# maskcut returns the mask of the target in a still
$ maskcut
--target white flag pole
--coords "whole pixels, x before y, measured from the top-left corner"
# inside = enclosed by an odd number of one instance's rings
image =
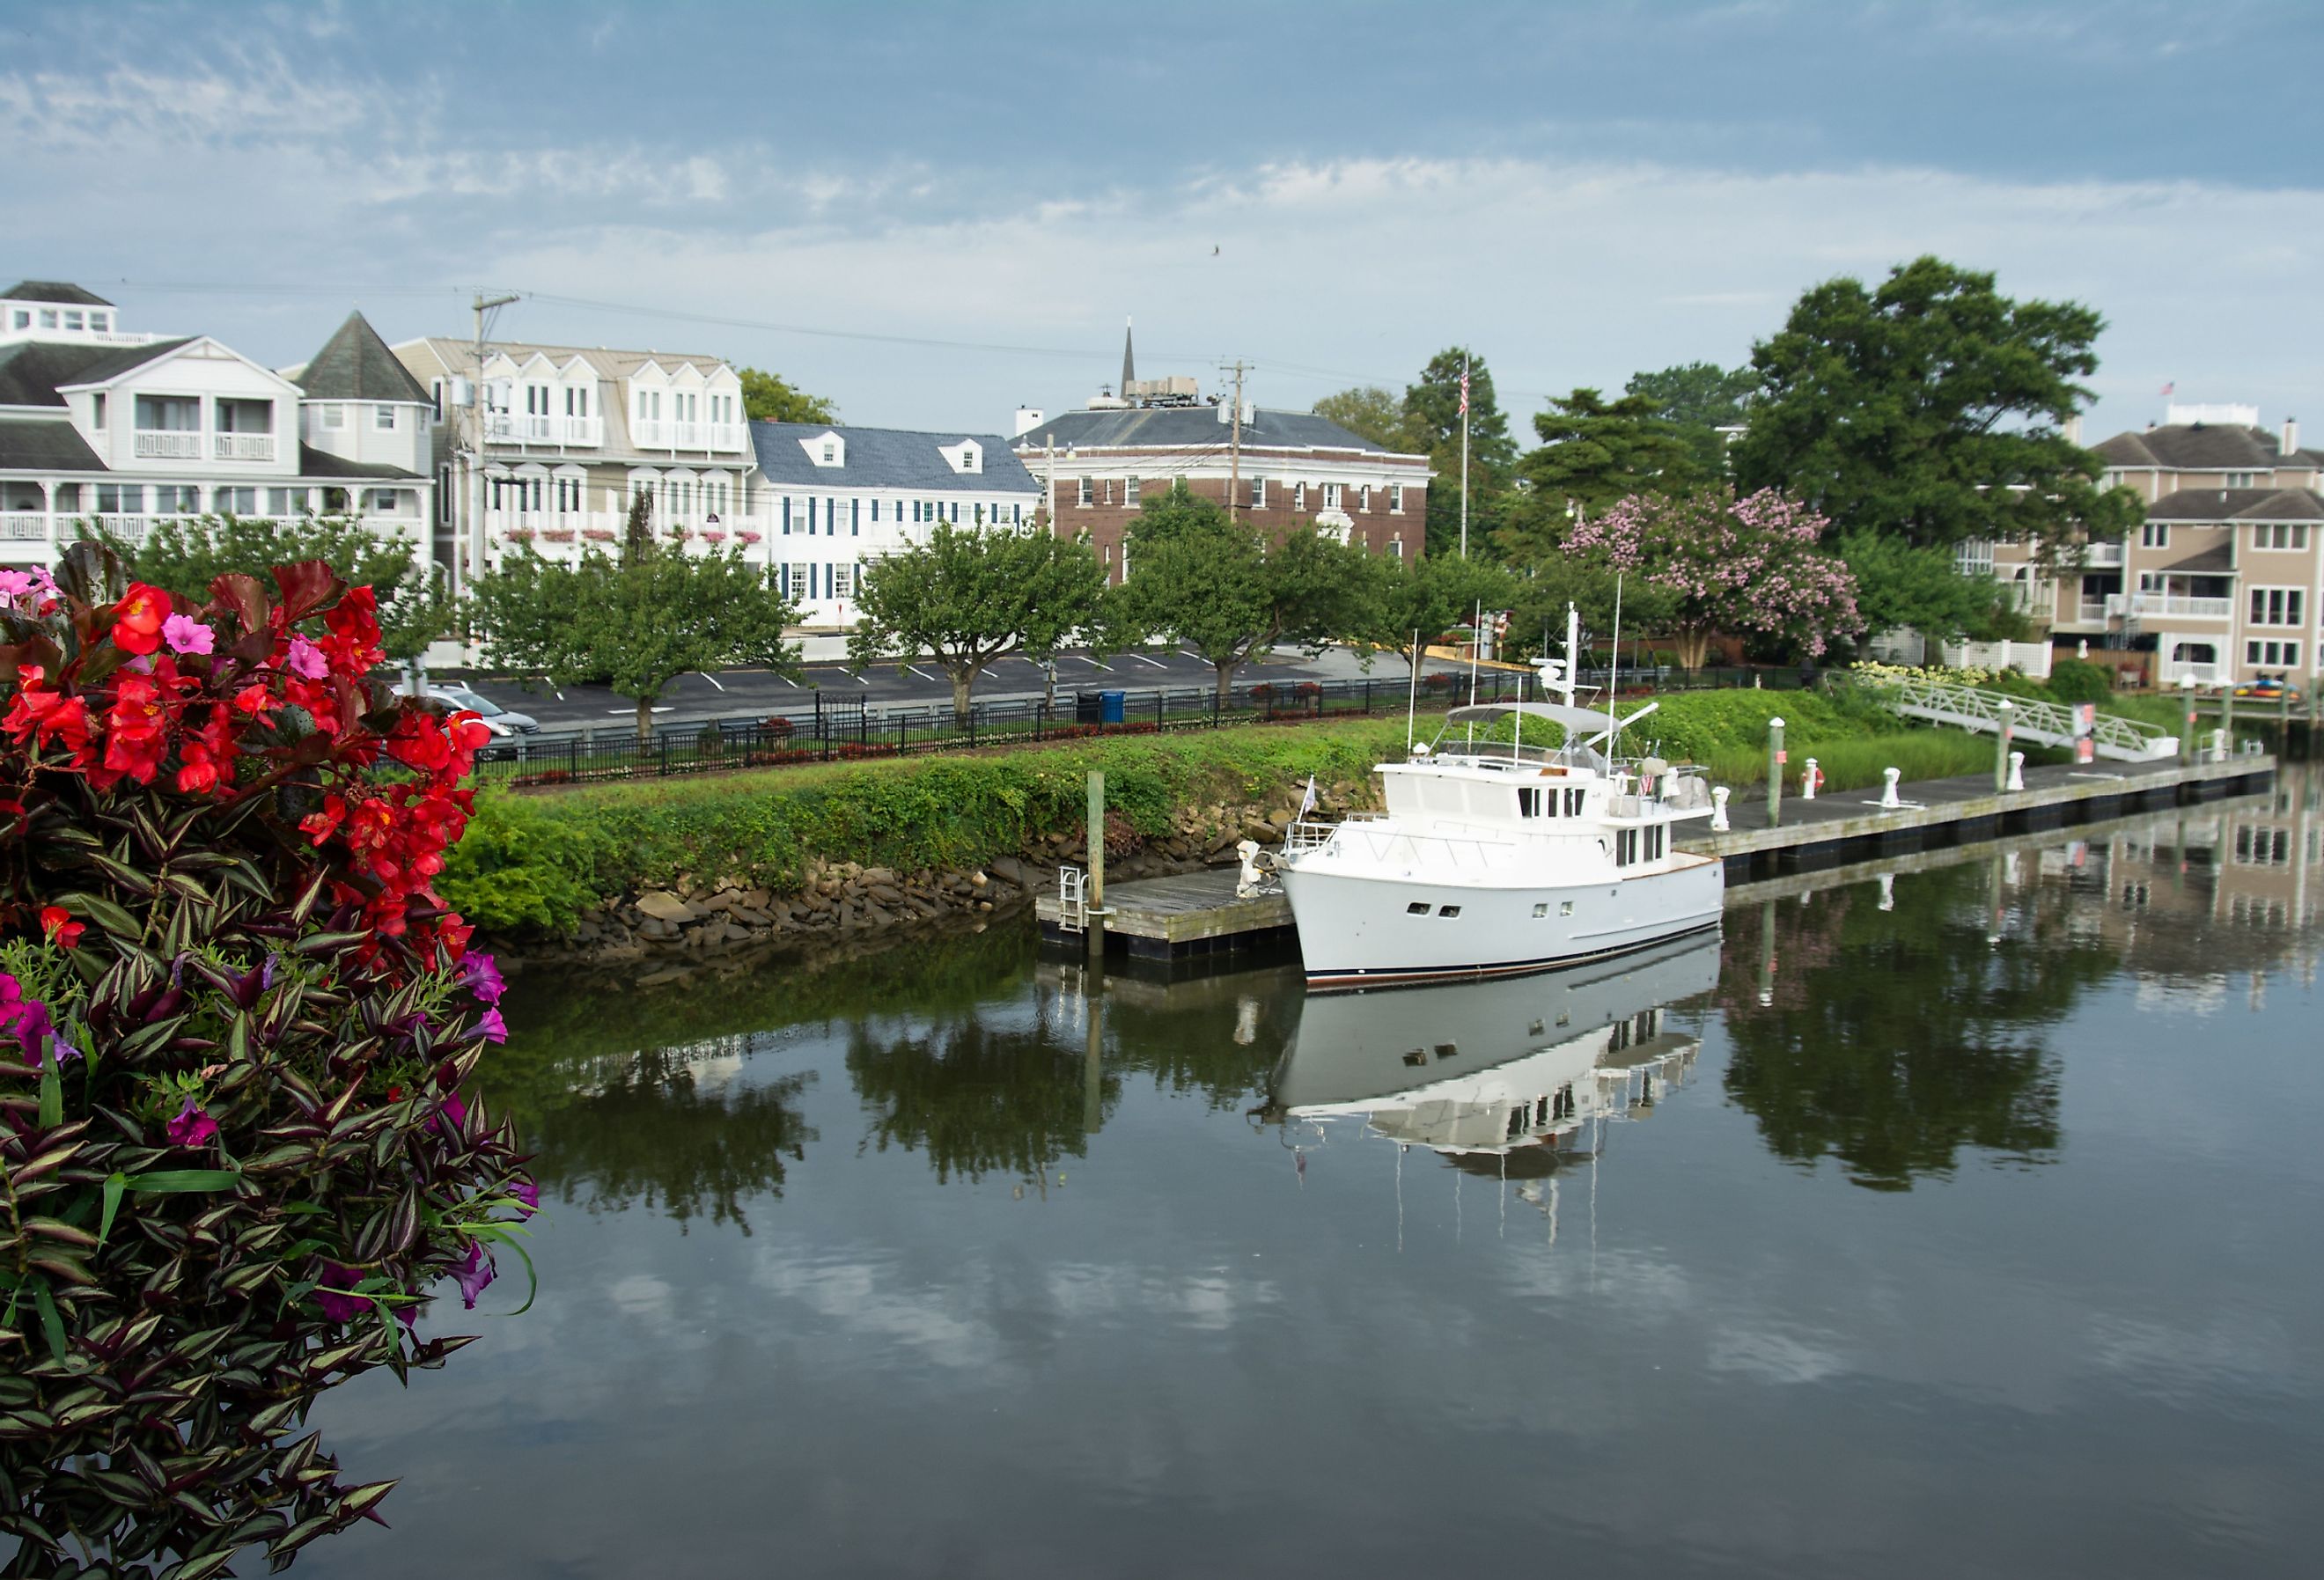
[[[1467,557],[1468,538],[1470,470],[1470,361],[1464,355],[1461,389],[1462,446],[1462,486],[1460,535],[1460,555],[1464,560]]]

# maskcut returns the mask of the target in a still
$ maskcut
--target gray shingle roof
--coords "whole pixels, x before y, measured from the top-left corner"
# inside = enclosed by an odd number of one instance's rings
[[[22,282],[0,295],[6,300],[70,305],[109,307],[115,305],[70,282],[28,280]]]
[[[353,312],[303,369],[297,381],[308,399],[383,402],[429,403],[430,395],[399,360],[359,312]]]
[[[140,346],[122,347],[94,344],[28,341],[0,347],[0,405],[35,405],[61,407],[66,403],[58,390],[66,385],[103,382],[188,343],[182,338]]]
[[[956,431],[917,431],[848,426],[752,421],[749,427],[761,474],[769,485],[811,487],[886,487],[932,492],[1039,493],[1038,484],[1001,436]],[[813,441],[827,432],[844,439],[845,466],[821,467],[810,459],[802,441]],[[957,474],[939,450],[967,439],[982,448],[982,471]]]
[[[1231,424],[1221,420],[1221,409],[1208,406],[1065,411],[1046,420],[1014,441],[1021,455],[1038,451],[1053,442],[1057,448],[1149,448],[1176,449],[1222,448],[1231,444]],[[1358,451],[1379,456],[1394,452],[1314,413],[1257,409],[1242,430],[1241,444],[1252,448]]]
[[[2147,506],[2148,520],[2179,522],[2324,522],[2324,497],[2308,489],[2222,489],[2181,488]]]
[[[108,470],[69,421],[44,420],[0,420],[0,469],[20,470],[100,472]]]
[[[2290,457],[2282,456],[2280,437],[2263,429],[2236,426],[2180,425],[2118,434],[2096,446],[2096,453],[2109,465],[2120,467],[2161,467],[2166,469],[2268,469],[2281,465],[2314,466],[2324,457],[2304,448]]]
[[[2164,568],[2168,571],[2177,573],[2201,574],[2230,574],[2235,568],[2232,544],[2221,541]]]
[[[300,474],[302,477],[399,480],[410,480],[420,475],[388,464],[350,462],[302,442],[300,446]]]

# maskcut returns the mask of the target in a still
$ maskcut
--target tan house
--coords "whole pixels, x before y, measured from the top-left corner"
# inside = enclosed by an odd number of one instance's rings
[[[2135,654],[2157,684],[2176,685],[2184,675],[2205,686],[2281,674],[2310,686],[2319,666],[2317,638],[2324,613],[2324,451],[2301,447],[2293,419],[2273,432],[2260,427],[2256,407],[2172,405],[2164,424],[2114,436],[2096,447],[2108,485],[2133,487],[2147,503],[2144,524],[2122,541],[2089,544],[2081,564],[2045,581],[2023,547],[1994,545],[1989,562],[1994,575],[2018,588],[2021,606],[2047,624],[2052,642]],[[1964,564],[1982,557],[1972,546]]]
[[[552,559],[574,559],[591,543],[608,548],[618,541],[632,498],[650,496],[655,531],[665,540],[716,548],[752,505],[757,466],[737,372],[724,357],[487,340],[479,356],[475,341],[432,336],[396,345],[393,355],[430,394],[437,436],[439,557],[466,577],[490,569],[520,543]]]

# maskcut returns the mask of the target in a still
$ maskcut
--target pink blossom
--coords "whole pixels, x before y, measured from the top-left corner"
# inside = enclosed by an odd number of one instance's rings
[[[318,648],[303,636],[293,635],[286,661],[292,671],[309,679],[322,679],[328,673],[328,663]]]
[[[195,654],[207,655],[214,652],[215,634],[208,626],[187,615],[173,613],[163,622],[162,632],[163,640],[173,652],[182,655]]]

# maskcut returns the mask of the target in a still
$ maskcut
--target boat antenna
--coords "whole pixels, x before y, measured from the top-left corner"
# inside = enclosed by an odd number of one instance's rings
[[[1410,757],[1416,741],[1417,671],[1420,660],[1420,630],[1416,628],[1413,634],[1413,647],[1410,651],[1415,655],[1408,666],[1410,670],[1407,717],[1407,737],[1406,758]]]
[[[1623,583],[1622,572],[1618,569],[1612,641],[1607,693],[1609,723],[1609,758],[1612,757],[1617,746],[1616,734],[1620,726],[1617,716],[1618,678],[1618,661]]]
[[[1481,604],[1480,598],[1476,604],[1471,627],[1471,659],[1468,705],[1472,708],[1476,706],[1480,648],[1482,642]],[[1472,720],[1467,725],[1466,743],[1473,746],[1474,724]]]

